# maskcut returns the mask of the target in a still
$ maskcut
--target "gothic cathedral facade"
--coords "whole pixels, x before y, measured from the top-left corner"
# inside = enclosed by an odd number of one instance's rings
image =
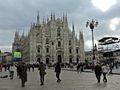
[[[37,22],[32,24],[28,33],[29,34],[25,36],[24,33],[20,36],[18,32],[16,30],[14,41],[12,46],[12,50],[13,52],[19,49],[22,53],[22,60],[29,63],[35,63],[38,61],[42,61],[47,64],[52,63],[60,62],[63,63],[78,63],[83,62],[85,61],[84,44],[83,34],[80,30],[79,35],[79,40],[75,34],[74,25],[73,23],[72,27],[72,30],[69,29],[68,24],[67,15],[63,15],[63,17],[61,18],[57,18],[54,16],[56,15],[51,13],[50,19],[48,16],[47,20],[45,20],[43,19],[42,23],[40,23],[39,18],[39,12],[37,15]]]

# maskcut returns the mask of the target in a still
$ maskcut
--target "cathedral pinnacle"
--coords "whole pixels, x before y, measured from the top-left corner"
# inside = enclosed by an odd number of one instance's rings
[[[65,19],[66,25],[68,23],[67,18],[67,12],[66,15]]]
[[[53,19],[52,10],[51,13],[51,22]]]
[[[17,41],[19,38],[19,32],[17,31],[16,30],[15,35],[14,41]]]
[[[67,12],[65,16],[63,12],[63,21],[65,25],[68,25],[67,16]]]
[[[63,22],[65,18],[64,13],[63,11]]]
[[[49,22],[49,17],[47,15],[47,22]]]
[[[53,19],[55,22],[55,13],[54,11]]]
[[[37,13],[37,25],[39,25],[39,10]]]
[[[74,28],[74,24],[73,22],[72,27],[73,32],[75,32]]]

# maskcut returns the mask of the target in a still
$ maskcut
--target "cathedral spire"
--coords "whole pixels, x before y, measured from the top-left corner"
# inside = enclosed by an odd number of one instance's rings
[[[39,10],[37,13],[37,25],[39,25]]]
[[[81,34],[80,36],[81,33],[79,28],[79,42],[81,38]]]
[[[79,44],[81,44],[81,31],[79,29]]]
[[[49,22],[49,17],[47,15],[47,22]]]
[[[19,37],[19,32],[17,31],[16,30],[15,35],[14,42],[18,41]]]
[[[63,22],[65,18],[64,12],[63,13]]]
[[[51,22],[53,19],[52,10],[51,13]]]
[[[67,12],[66,15],[63,13],[63,21],[65,25],[68,25],[67,16]]]
[[[64,11],[63,13],[63,18],[62,19],[64,23],[65,16],[64,15]]]
[[[72,31],[75,32],[74,27],[74,23],[72,23]]]
[[[72,23],[72,28],[73,38],[75,36],[75,32],[74,23]]]
[[[65,18],[65,23],[67,24],[68,23],[67,18],[67,12]]]
[[[15,33],[15,37],[18,38],[19,36],[19,32],[17,30]]]
[[[55,22],[55,13],[54,11],[53,19]]]
[[[65,21],[65,15],[63,11],[63,16],[62,19],[64,23]]]
[[[80,41],[83,40],[83,32],[80,31],[79,34],[79,39]]]

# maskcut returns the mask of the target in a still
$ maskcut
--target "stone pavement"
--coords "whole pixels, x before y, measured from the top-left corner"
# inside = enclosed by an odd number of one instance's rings
[[[62,70],[61,76],[62,82],[57,84],[55,75],[54,70],[49,69],[45,71],[47,72],[47,74],[45,78],[45,85],[43,86],[40,85],[39,78],[39,73],[37,69],[36,68],[34,72],[28,72],[28,82],[27,82],[25,87],[23,89],[20,84],[20,78],[19,80],[16,76],[13,80],[11,80],[8,78],[3,78],[5,79],[0,78],[0,90],[120,90],[120,76],[118,75],[108,75],[108,83],[106,84],[102,82],[102,78],[101,81],[101,82],[99,85],[96,81],[96,79],[94,73],[87,73],[85,72],[79,73],[71,71]],[[0,75],[4,75],[6,73],[4,72],[0,73]]]
[[[116,69],[115,67],[112,71],[112,74],[116,75],[120,75],[120,68]],[[63,70],[72,71],[76,71],[76,68],[63,68]],[[92,73],[95,72],[90,69],[84,69],[84,72],[88,72]]]

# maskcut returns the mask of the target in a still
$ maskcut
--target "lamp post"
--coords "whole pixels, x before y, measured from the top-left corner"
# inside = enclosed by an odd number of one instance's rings
[[[93,19],[91,20],[93,21],[89,21],[89,19],[86,23],[86,27],[89,27],[91,29],[92,33],[92,45],[93,49],[92,47],[93,51],[92,49],[92,56],[93,54],[92,58],[94,61],[95,57],[94,49],[95,51],[94,46],[94,36],[93,32],[94,28],[98,26],[98,21],[97,21]]]

